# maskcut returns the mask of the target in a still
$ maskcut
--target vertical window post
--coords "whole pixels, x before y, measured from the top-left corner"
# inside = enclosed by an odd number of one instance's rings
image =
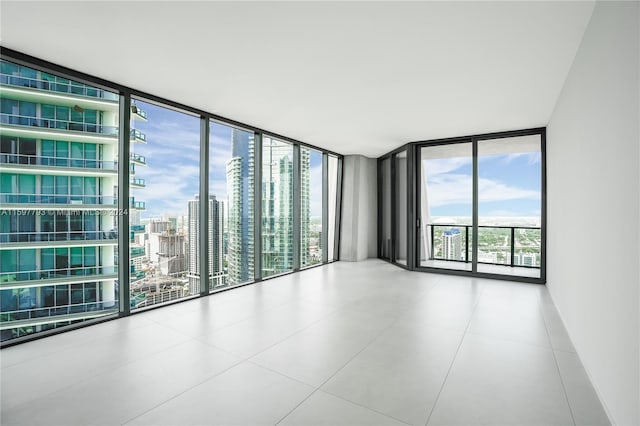
[[[118,188],[117,195],[118,199],[116,215],[118,236],[118,258],[119,310],[122,315],[129,315],[131,310],[130,301],[130,269],[129,265],[130,259],[129,211],[131,207],[129,204],[130,193],[129,189],[130,161],[129,155],[130,149],[130,130],[131,96],[127,93],[120,93],[119,112],[118,151],[118,178],[117,176]]]
[[[301,183],[300,150],[302,148],[297,144],[293,144],[293,149],[293,230],[293,271],[297,271],[300,269],[301,249],[301,193],[300,189]]]
[[[329,214],[328,213],[329,206],[328,197],[329,190],[328,185],[328,154],[323,152],[322,157],[322,226],[320,246],[321,248],[321,259],[322,263],[327,263],[328,259],[328,232],[329,228],[328,219]]]
[[[263,145],[261,133],[256,132],[254,135],[254,279],[256,282],[261,281],[262,277],[262,190],[262,151]]]
[[[209,206],[209,120],[205,117],[200,117],[200,188],[199,192],[200,204],[199,202],[200,230],[199,248],[200,256],[200,269],[199,273],[200,277],[200,295],[204,296],[209,294],[210,286],[210,279],[209,260],[212,253],[209,252],[210,237]]]

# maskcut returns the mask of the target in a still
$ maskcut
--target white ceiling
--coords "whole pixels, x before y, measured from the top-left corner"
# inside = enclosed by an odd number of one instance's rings
[[[1,45],[153,94],[344,154],[357,153],[375,157],[411,141],[541,126],[547,124],[591,14],[594,2],[169,2],[31,2],[3,0],[1,11]]]

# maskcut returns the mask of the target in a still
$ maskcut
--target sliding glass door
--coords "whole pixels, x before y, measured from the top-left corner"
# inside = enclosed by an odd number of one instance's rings
[[[417,221],[416,245],[416,265],[418,269],[459,271],[498,278],[502,276],[515,277],[524,280],[544,280],[544,129],[535,129],[528,131],[509,132],[420,143],[415,151],[416,213]]]
[[[420,229],[418,248],[419,249],[419,266],[472,271],[472,246],[471,242],[473,219],[473,171],[472,142],[430,146],[424,146],[419,149],[419,181],[418,185]]]
[[[538,134],[525,136],[496,139],[478,140],[478,246],[477,250],[478,272],[539,278],[541,262],[541,197],[542,191],[541,138]]]

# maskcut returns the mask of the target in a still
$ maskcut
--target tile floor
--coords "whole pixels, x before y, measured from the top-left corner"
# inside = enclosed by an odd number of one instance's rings
[[[608,420],[544,286],[408,272],[376,259],[357,263],[340,262],[140,314],[1,350],[1,425],[243,425],[266,424],[300,425],[311,424],[340,425],[467,425],[476,424],[543,425],[607,425]]]

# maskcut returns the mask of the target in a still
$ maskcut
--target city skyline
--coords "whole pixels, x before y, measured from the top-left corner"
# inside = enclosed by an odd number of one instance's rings
[[[147,186],[137,192],[146,201],[146,209],[142,216],[143,219],[158,218],[164,215],[187,214],[187,202],[199,192],[191,190],[199,187],[199,171],[200,153],[199,118],[159,106],[138,99],[134,101],[153,119],[143,123],[136,123],[136,128],[145,133],[152,144],[136,147],[136,153],[146,156],[148,168],[144,172],[148,181]],[[226,163],[233,156],[231,143],[234,127],[210,122],[210,139],[209,194],[223,201],[228,202],[228,190],[226,180]],[[313,158],[310,169],[313,182],[321,182],[322,170],[322,159]],[[318,218],[322,217],[322,205],[312,198],[311,209],[311,217]],[[318,193],[323,192],[321,187],[315,186],[312,190]],[[163,164],[159,171],[153,167],[157,164]]]

